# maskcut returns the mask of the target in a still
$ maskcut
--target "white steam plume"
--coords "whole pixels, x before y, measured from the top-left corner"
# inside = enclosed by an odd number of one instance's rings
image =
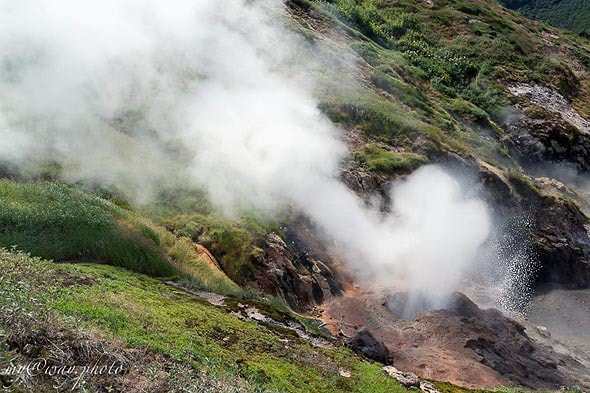
[[[116,187],[141,203],[161,184],[178,180],[206,188],[212,201],[230,215],[247,208],[275,212],[291,204],[308,215],[337,244],[351,264],[370,273],[388,272],[406,280],[413,288],[437,293],[452,290],[490,232],[488,207],[477,198],[467,196],[457,181],[438,167],[425,167],[392,189],[392,213],[386,217],[369,208],[338,180],[339,166],[347,151],[336,128],[318,110],[310,88],[314,84],[297,65],[313,60],[301,58],[299,39],[284,28],[284,7],[280,1],[200,0],[101,0],[0,0],[0,159],[26,169],[34,161],[53,160],[62,166],[63,176],[70,180],[92,180]]]

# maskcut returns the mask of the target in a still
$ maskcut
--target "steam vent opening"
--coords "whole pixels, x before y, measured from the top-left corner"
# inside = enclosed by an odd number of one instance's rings
[[[478,314],[480,310],[478,306],[465,295],[459,292],[454,292],[446,296],[435,296],[422,292],[397,292],[387,295],[383,305],[394,315],[402,319],[410,320],[416,318],[417,315],[424,312],[436,310],[446,310],[454,312],[465,317],[472,317]]]

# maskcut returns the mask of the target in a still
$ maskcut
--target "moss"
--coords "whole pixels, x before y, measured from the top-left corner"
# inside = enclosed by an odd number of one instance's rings
[[[24,306],[34,297],[39,309],[51,310],[64,321],[75,319],[80,328],[102,331],[106,338],[122,340],[129,347],[155,351],[168,358],[196,369],[205,374],[224,375],[238,374],[247,381],[249,389],[272,390],[291,392],[336,392],[347,391],[370,392],[405,392],[398,383],[384,374],[379,365],[366,362],[341,346],[328,349],[316,348],[304,340],[257,323],[241,320],[222,308],[213,306],[187,293],[153,279],[118,268],[104,265],[80,264],[75,265],[55,264],[0,250],[0,268],[5,274],[0,280],[0,292],[10,288],[14,292],[11,297],[0,299],[0,305],[10,300]],[[83,277],[92,284],[68,286],[51,285],[49,277],[59,270],[73,277]],[[339,375],[341,369],[350,371],[352,376],[349,380]]]
[[[368,42],[362,42],[364,41],[358,42],[358,41],[351,45],[352,49],[368,63],[372,66],[377,66],[382,65],[384,61],[379,51],[375,45]]]
[[[448,109],[454,113],[469,121],[483,123],[488,121],[489,115],[485,111],[469,102],[462,99],[447,99],[446,102]]]
[[[351,124],[357,126],[368,135],[375,136],[392,137],[402,135],[415,135],[427,133],[435,133],[432,126],[421,120],[417,114],[407,111],[400,103],[384,100],[381,96],[369,91],[362,91],[361,93],[353,96],[331,97],[322,101],[319,106],[335,123]]]
[[[517,192],[522,195],[527,197],[527,198],[531,197],[535,198],[541,196],[542,190],[535,184],[531,178],[521,172],[517,170],[511,169],[506,170],[506,175],[509,181],[514,187]]]
[[[414,87],[403,82],[380,70],[375,70],[371,76],[371,79],[376,86],[397,97],[405,104],[420,111],[426,115],[430,115],[434,114],[433,105],[424,94]]]
[[[386,150],[375,144],[367,144],[355,153],[355,158],[366,165],[370,171],[379,172],[391,175],[397,173],[408,173],[429,161],[426,157],[418,154],[406,152],[395,152]]]

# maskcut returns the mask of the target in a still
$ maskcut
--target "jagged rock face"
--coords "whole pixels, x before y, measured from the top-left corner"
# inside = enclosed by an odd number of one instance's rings
[[[264,254],[257,258],[253,283],[259,289],[266,293],[283,298],[289,305],[299,311],[306,311],[321,303],[327,298],[341,293],[342,287],[330,268],[325,264],[304,251],[294,249],[295,241],[292,242],[291,247],[276,233],[272,233],[267,237]]]
[[[523,163],[543,162],[544,160],[560,162],[564,161],[576,164],[580,170],[590,170],[590,122],[581,115],[562,94],[551,87],[536,83],[527,84],[521,83],[508,85],[508,90],[522,101],[522,105],[517,105],[510,110],[514,115],[506,117],[503,126],[505,130],[511,137]],[[577,84],[574,76],[573,77],[573,90]],[[529,109],[523,111],[522,106]]]
[[[575,203],[562,197],[547,192],[542,192],[543,184],[537,184],[541,191],[531,189],[529,185],[514,179],[508,179],[502,174],[484,165],[480,165],[481,176],[490,194],[492,203],[498,208],[499,213],[505,216],[522,215],[531,220],[531,231],[530,235],[535,255],[539,262],[540,266],[537,277],[537,282],[544,283],[558,283],[573,288],[582,288],[590,286],[590,237],[588,231],[590,221]]]
[[[361,195],[367,195],[377,191],[384,194],[380,186],[381,183],[376,175],[368,173],[357,166],[350,166],[344,169],[341,177],[344,183],[352,190]]]
[[[393,363],[390,358],[390,352],[383,342],[378,341],[367,328],[362,328],[352,337],[346,341],[346,346],[354,352],[361,355],[386,365]]]
[[[531,339],[525,332],[525,327],[519,323],[506,317],[500,312],[494,309],[484,310],[479,309],[475,316],[467,317],[462,317],[457,320],[455,316],[440,314],[441,320],[456,324],[463,335],[462,339],[465,340],[465,347],[473,350],[480,362],[499,372],[503,376],[522,385],[536,389],[557,388],[572,383],[562,367],[571,367],[570,371],[576,371],[581,379],[584,366],[569,356],[559,354],[544,346],[540,345]]]
[[[564,348],[550,337],[542,337],[535,333],[537,326],[518,322],[493,309],[482,310],[463,294],[455,293],[451,298],[449,309],[423,312],[413,319],[401,319],[384,306],[383,298],[373,292],[364,292],[331,301],[326,307],[325,319],[332,319],[345,314],[348,326],[363,325],[371,329],[377,341],[382,341],[390,349],[395,360],[395,367],[400,370],[413,372],[420,377],[449,381],[467,387],[507,385],[515,383],[534,389],[558,389],[562,386],[590,388],[590,377],[587,372],[590,361],[587,356],[576,352],[562,352]]]
[[[505,126],[505,130],[510,135],[520,161],[526,165],[542,163],[546,161],[563,162],[569,162],[576,165],[581,170],[590,170],[590,135],[579,130],[556,114],[548,114],[543,118],[532,118],[524,115],[517,121]]]
[[[573,203],[548,197],[541,199],[538,211],[536,230],[532,234],[532,239],[542,264],[538,277],[538,282],[559,283],[574,288],[581,288],[590,286],[590,240],[588,234],[588,219]]]

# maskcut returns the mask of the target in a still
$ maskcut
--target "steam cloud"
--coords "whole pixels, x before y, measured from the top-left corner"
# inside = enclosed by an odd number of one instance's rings
[[[391,213],[386,216],[364,205],[339,179],[339,165],[347,153],[338,131],[317,109],[308,75],[296,65],[313,60],[301,58],[299,38],[284,28],[284,7],[279,1],[177,0],[171,3],[158,0],[79,0],[0,0],[0,158],[6,163],[26,171],[47,160],[59,163],[65,179],[94,181],[120,189],[139,203],[147,199],[159,186],[181,180],[206,189],[211,200],[231,216],[246,208],[274,213],[290,205],[304,212],[337,244],[352,267],[385,277],[400,277],[414,289],[437,293],[453,290],[492,229],[488,207],[479,198],[469,195],[452,176],[435,166],[424,167],[393,187]]]

